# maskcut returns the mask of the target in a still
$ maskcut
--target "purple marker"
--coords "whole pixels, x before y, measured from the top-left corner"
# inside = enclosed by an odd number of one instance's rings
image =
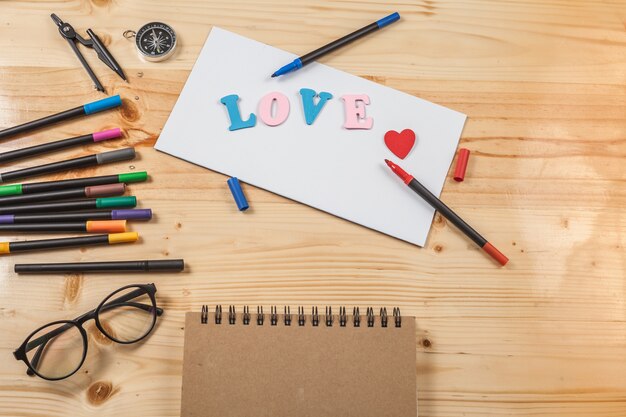
[[[14,214],[0,215],[0,224],[16,224],[31,223],[54,222],[82,221],[95,220],[150,220],[152,217],[152,209],[120,209],[118,210],[78,212],[54,213]]]
[[[70,138],[34,146],[0,153],[0,163],[3,163],[16,160],[56,151],[71,147],[113,139],[120,138],[122,135],[122,131],[118,128],[114,128],[85,135]]]

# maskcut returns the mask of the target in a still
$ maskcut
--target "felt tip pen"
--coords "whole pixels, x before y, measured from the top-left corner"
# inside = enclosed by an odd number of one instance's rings
[[[75,247],[81,247],[95,245],[108,245],[122,243],[129,243],[137,241],[139,237],[137,232],[127,232],[123,233],[119,233],[77,237],[26,241],[8,242],[0,242],[0,255],[5,254],[10,254],[23,251],[53,249]]]
[[[146,171],[127,173],[111,175],[88,177],[76,178],[72,179],[51,181],[8,185],[0,186],[0,196],[18,195],[44,192],[71,188],[92,186],[119,183],[127,183],[142,182],[147,180],[148,176]]]
[[[21,224],[51,222],[68,222],[92,220],[150,220],[152,217],[152,209],[118,209],[120,210],[87,211],[60,213],[45,213],[23,214],[12,214],[0,215],[0,224]]]
[[[17,273],[34,273],[38,274],[53,273],[74,273],[99,272],[179,272],[184,270],[184,259],[168,259],[166,260],[146,260],[124,261],[110,261],[88,262],[64,263],[44,263],[22,264],[15,264],[14,271]]]
[[[126,187],[125,183],[118,183],[114,184],[109,184],[76,188],[21,195],[16,195],[0,197],[0,207],[10,205],[55,200],[66,200],[66,199],[103,197],[118,196],[124,194]]]
[[[34,146],[0,153],[0,163],[4,163],[60,150],[76,146],[89,144],[122,137],[121,129],[115,128],[107,130],[56,141]]]
[[[67,170],[81,168],[134,159],[136,155],[134,148],[129,147],[122,149],[90,155],[82,157],[21,169],[3,173],[0,174],[0,183],[5,182]]]
[[[366,35],[376,31],[400,19],[400,14],[396,12],[362,28],[334,41],[300,57],[279,69],[271,75],[272,78],[280,76],[290,72],[295,71],[312,62],[324,55],[352,42]]]
[[[137,203],[136,196],[121,196],[119,197],[114,197],[96,198],[76,200],[48,202],[16,205],[4,206],[0,207],[0,214],[42,213],[51,213],[65,211],[81,210],[98,209],[135,207]]]
[[[102,233],[121,233],[126,232],[126,220],[98,220],[90,221],[64,222],[32,223],[28,224],[0,224],[0,232],[51,232],[55,233],[64,232],[62,233],[71,232]]]
[[[445,204],[427,189],[412,176],[406,172],[400,167],[389,160],[385,159],[386,163],[391,169],[400,179],[444,217],[452,223],[494,259],[503,266],[508,262],[508,258],[471,227]]]
[[[96,113],[102,111],[118,107],[122,105],[122,101],[120,95],[115,95],[76,107],[72,109],[48,116],[6,129],[0,131],[0,139],[34,130],[46,126],[72,118]]]

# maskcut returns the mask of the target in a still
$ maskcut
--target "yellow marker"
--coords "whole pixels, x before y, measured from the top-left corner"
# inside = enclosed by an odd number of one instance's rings
[[[94,245],[100,245],[135,242],[139,237],[137,232],[126,232],[124,233],[119,233],[95,235],[88,236],[40,240],[11,242],[0,242],[0,254],[8,254],[21,251],[51,249],[73,247],[80,247]]]

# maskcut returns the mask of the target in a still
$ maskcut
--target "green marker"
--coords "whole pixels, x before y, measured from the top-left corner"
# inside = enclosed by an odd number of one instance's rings
[[[80,178],[74,179],[33,183],[19,184],[0,186],[0,196],[28,194],[58,190],[70,188],[74,188],[117,183],[123,183],[142,182],[147,180],[148,176],[146,170],[141,172],[127,173],[112,175]]]

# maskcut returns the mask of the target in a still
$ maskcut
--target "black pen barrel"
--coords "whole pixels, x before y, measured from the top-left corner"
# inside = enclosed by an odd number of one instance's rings
[[[14,268],[16,273],[73,273],[96,272],[151,272],[160,271],[179,272],[184,270],[184,259],[173,259],[171,260],[154,260],[120,261],[87,262],[69,263],[51,263],[29,264],[16,264]]]
[[[101,176],[82,178],[64,180],[50,181],[35,183],[22,184],[22,194],[37,193],[69,188],[92,186],[110,184],[120,182],[118,175],[107,175],[105,176]]]
[[[88,156],[62,161],[11,171],[0,174],[0,182],[7,182],[23,178],[47,174],[65,170],[87,167],[92,166],[97,164],[97,160],[95,155],[90,155]]]
[[[0,208],[9,205],[13,205],[54,200],[78,199],[85,197],[85,188],[78,188],[76,189],[70,189],[37,193],[6,196],[0,197]]]
[[[95,154],[68,160],[32,167],[22,169],[3,173],[0,174],[0,182],[5,182],[27,177],[47,174],[70,169],[81,168],[97,165],[129,160],[134,158],[136,154],[134,148],[130,147],[112,151]]]
[[[39,203],[12,205],[0,207],[0,214],[13,214],[45,212],[52,212],[78,210],[85,210],[97,208],[97,198],[93,198],[89,199],[63,201]]]
[[[13,223],[18,224],[49,222],[69,222],[76,221],[99,220],[111,220],[112,218],[111,210],[106,211],[90,211],[86,212],[54,213],[52,214],[48,213],[38,214],[40,213],[28,214],[18,214],[10,216]]]
[[[103,244],[109,244],[109,235],[95,235],[93,236],[76,237],[51,239],[28,241],[10,242],[9,247],[11,253],[16,252],[32,250],[49,249],[83,246]]]
[[[0,232],[77,232],[85,232],[87,228],[85,220],[82,222],[60,222],[42,223],[20,224],[0,224]]]
[[[465,234],[478,245],[482,248],[488,241],[485,239],[439,199],[420,183],[417,180],[413,179],[409,182],[408,186],[418,194],[437,211]]]
[[[75,108],[52,115],[48,116],[0,131],[0,139],[37,129],[41,127],[56,123],[64,120],[85,114],[84,106],[80,106]]]
[[[303,66],[313,61],[315,61],[320,57],[336,49],[354,41],[366,35],[379,29],[379,25],[375,22],[366,26],[332,42],[304,55],[299,58]]]
[[[11,151],[0,153],[0,163],[4,163],[51,152],[79,145],[93,143],[93,135],[91,134],[84,135],[52,142]]]

